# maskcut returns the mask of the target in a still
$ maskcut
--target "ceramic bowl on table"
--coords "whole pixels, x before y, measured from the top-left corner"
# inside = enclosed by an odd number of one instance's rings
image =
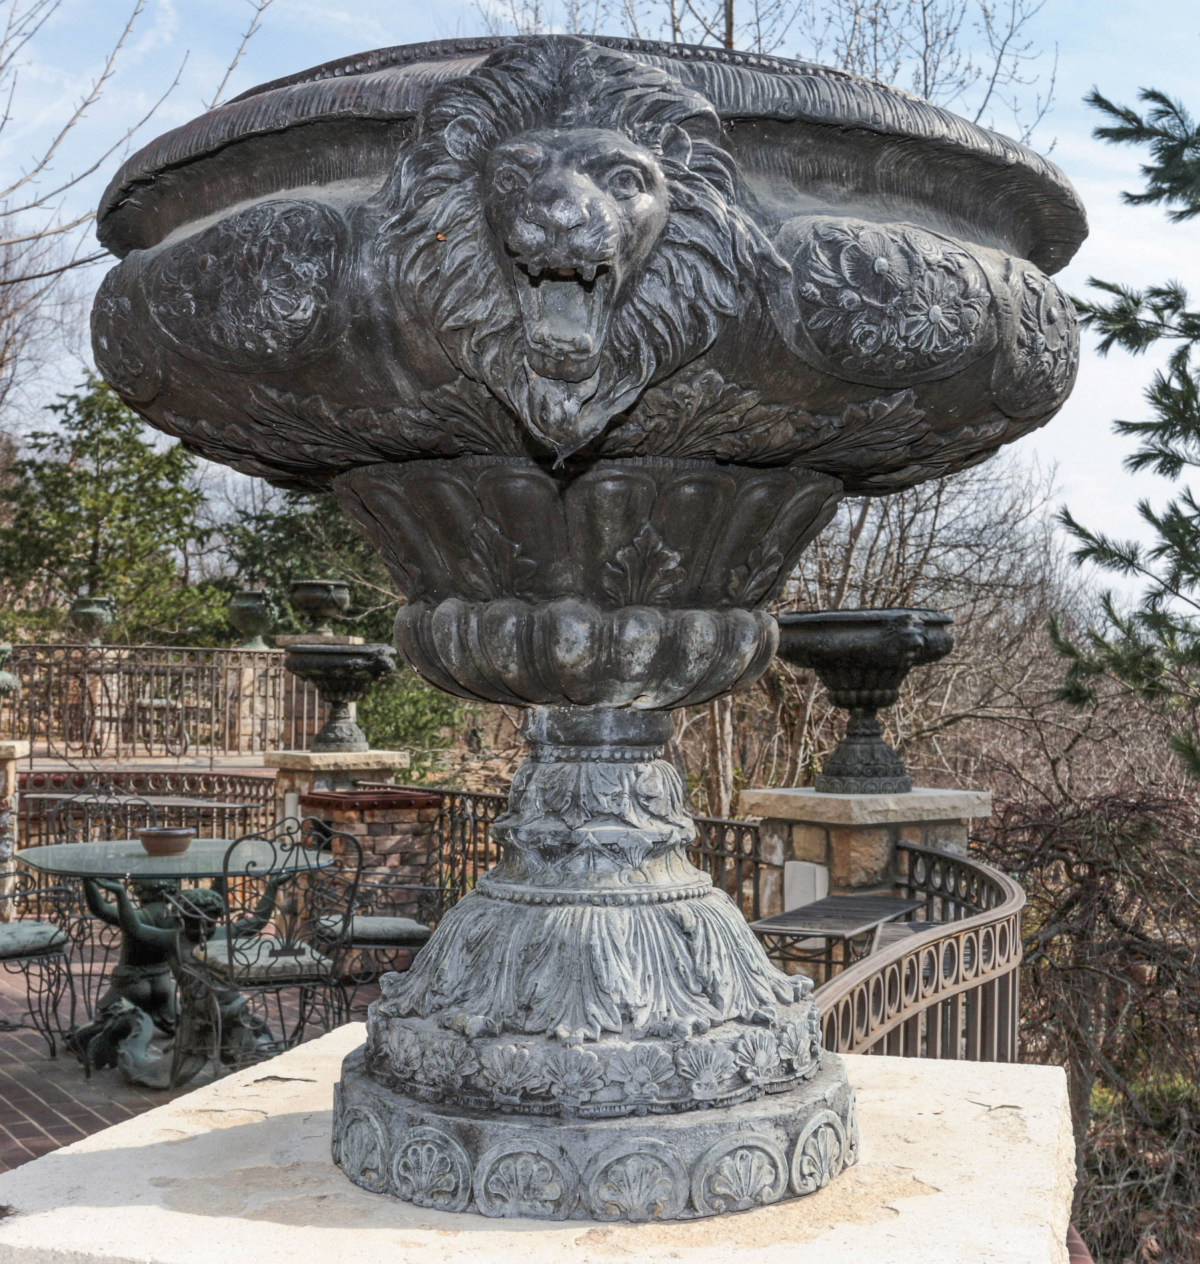
[[[147,827],[137,830],[138,838],[147,854],[154,856],[165,856],[180,855],[186,852],[196,834],[195,827]]]

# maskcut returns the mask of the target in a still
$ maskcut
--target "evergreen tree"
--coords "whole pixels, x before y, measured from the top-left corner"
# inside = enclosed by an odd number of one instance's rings
[[[1150,470],[1173,482],[1178,490],[1161,510],[1141,501],[1137,510],[1152,534],[1148,544],[1119,540],[1088,526],[1064,509],[1060,520],[1077,541],[1076,559],[1143,583],[1139,599],[1127,610],[1108,594],[1104,595],[1102,623],[1075,642],[1052,626],[1054,641],[1069,662],[1061,696],[1082,705],[1093,701],[1104,678],[1158,706],[1175,728],[1170,742],[1189,774],[1200,781],[1200,503],[1189,479],[1200,466],[1200,310],[1192,309],[1187,291],[1178,280],[1140,290],[1091,278],[1089,284],[1103,297],[1078,304],[1084,326],[1098,333],[1100,354],[1119,348],[1135,355],[1157,345],[1171,348],[1165,368],[1157,372],[1146,392],[1151,415],[1145,420],[1114,422],[1116,432],[1136,440],[1137,448],[1124,462],[1131,471]],[[1141,91],[1146,113],[1112,103],[1094,90],[1087,101],[1110,120],[1093,134],[1112,143],[1146,145],[1150,160],[1142,166],[1145,190],[1123,195],[1129,205],[1165,205],[1173,222],[1182,223],[1200,214],[1200,129],[1181,105],[1154,89]]]
[[[116,618],[111,634],[114,640],[201,644],[227,635],[224,613],[229,587],[201,578],[196,571],[208,542],[203,492],[196,484],[196,459],[177,444],[164,448],[150,438],[148,429],[104,384],[90,377],[75,394],[63,395],[47,409],[57,419],[55,428],[32,431],[10,466],[0,495],[4,524],[0,529],[0,580],[7,591],[0,615],[0,628],[6,636],[34,637],[64,630],[68,605],[79,595],[101,596],[112,600]]]

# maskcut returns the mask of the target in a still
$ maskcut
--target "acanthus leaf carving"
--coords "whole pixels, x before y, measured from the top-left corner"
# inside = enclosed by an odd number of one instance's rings
[[[484,600],[494,596],[534,597],[539,568],[536,560],[526,555],[520,544],[507,536],[496,522],[482,513],[475,521],[466,555],[459,564],[467,595]]]
[[[569,1046],[560,1050],[546,1060],[545,1076],[553,1096],[566,1106],[576,1107],[584,1103],[604,1087],[600,1061],[596,1054],[589,1050]]]
[[[591,1214],[601,1220],[626,1220],[636,1223],[651,1220],[667,1220],[677,1218],[684,1208],[689,1186],[686,1170],[676,1147],[652,1137],[635,1137],[610,1144],[595,1157],[587,1175],[585,1193],[586,1203]]]
[[[336,1162],[356,1184],[375,1192],[383,1192],[388,1186],[387,1149],[383,1127],[372,1112],[360,1106],[353,1106],[339,1113],[333,1140],[334,1156]]]
[[[734,1058],[743,1079],[750,1084],[759,1085],[778,1076],[780,1068],[778,1041],[770,1031],[750,1031],[741,1036],[734,1047]]]
[[[578,1176],[562,1151],[532,1136],[514,1142],[501,1142],[482,1155],[476,1166],[473,1182],[478,1207],[485,1215],[503,1217],[530,1217],[548,1219],[564,1219],[570,1215],[578,1198]]]
[[[723,1096],[736,1070],[733,1054],[726,1048],[715,1043],[686,1046],[676,1054],[676,1063],[679,1074],[688,1083],[691,1094],[696,1100],[710,1100]]]
[[[546,1081],[545,1069],[539,1056],[529,1046],[513,1045],[489,1047],[481,1056],[481,1076],[492,1089],[497,1104],[514,1104],[520,1101],[523,1093],[541,1088]]]
[[[765,1205],[778,1201],[787,1187],[788,1171],[786,1159],[776,1143],[764,1135],[741,1134],[715,1143],[698,1161],[692,1177],[692,1199],[696,1208],[704,1214],[715,1214]]]
[[[653,1045],[634,1045],[610,1055],[604,1072],[609,1082],[619,1084],[626,1100],[635,1103],[647,1103],[661,1098],[661,1087],[675,1075],[675,1069],[672,1060],[664,1050]]]
[[[667,604],[686,581],[686,572],[680,564],[683,555],[665,545],[658,531],[647,522],[640,529],[629,544],[619,549],[611,561],[606,562],[600,584],[605,594],[617,605],[650,605]]]

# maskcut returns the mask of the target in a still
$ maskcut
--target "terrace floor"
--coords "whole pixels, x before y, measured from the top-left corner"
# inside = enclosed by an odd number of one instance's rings
[[[0,973],[0,1171],[7,1170],[192,1091],[187,1085],[168,1092],[129,1085],[118,1069],[93,1070],[89,1080],[73,1054],[60,1048],[58,1059],[50,1060],[43,1038],[28,1027],[6,1030],[7,1023],[24,1018],[24,995],[22,978]],[[359,993],[353,1014],[357,1020],[370,997],[366,988]]]

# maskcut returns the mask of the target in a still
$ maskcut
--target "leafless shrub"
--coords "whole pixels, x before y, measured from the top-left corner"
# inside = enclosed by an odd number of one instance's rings
[[[1077,1151],[1076,1225],[1098,1261],[1191,1264],[1200,1259],[1200,814],[1194,792],[1148,789],[1132,784],[1125,789],[1055,798],[1039,796],[1009,800],[975,843],[981,855],[1019,880],[1027,892],[1022,1004],[1023,1058],[1066,1066]]]

